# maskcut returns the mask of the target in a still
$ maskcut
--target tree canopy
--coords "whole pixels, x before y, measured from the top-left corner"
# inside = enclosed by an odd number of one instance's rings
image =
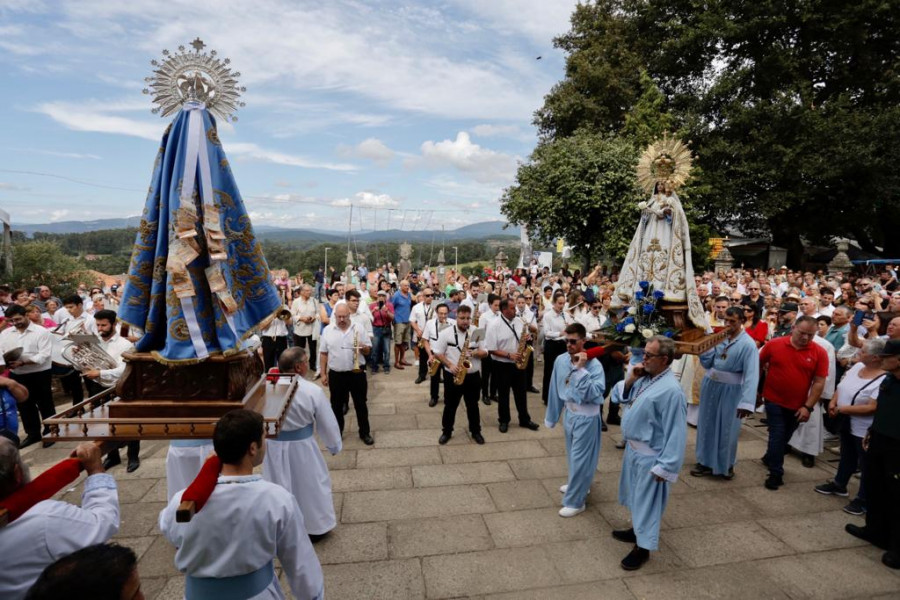
[[[699,219],[723,232],[732,227],[747,235],[771,234],[774,242],[789,248],[791,260],[799,261],[801,236],[812,242],[827,242],[832,235],[852,237],[870,252],[878,245],[891,255],[900,254],[900,236],[893,235],[900,223],[900,176],[891,163],[900,117],[900,12],[894,0],[863,0],[852,4],[820,0],[762,0],[751,3],[740,0],[597,0],[576,6],[570,31],[554,42],[568,53],[565,78],[550,91],[534,118],[543,144],[578,135],[581,130],[625,137],[642,146],[649,130],[641,125],[658,114],[668,129],[693,142],[697,169],[689,192]]]

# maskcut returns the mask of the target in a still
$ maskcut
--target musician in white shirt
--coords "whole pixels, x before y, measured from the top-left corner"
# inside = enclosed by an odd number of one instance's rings
[[[528,344],[532,349],[525,372],[525,378],[527,391],[533,393],[539,393],[539,390],[534,386],[533,381],[535,355],[534,352],[534,345],[538,335],[539,329],[535,313],[532,309],[529,300],[532,293],[529,289],[516,297],[516,316],[522,320],[527,326],[530,334],[530,338]]]
[[[489,353],[482,361],[481,369],[482,375],[481,381],[482,391],[482,400],[485,405],[490,405],[492,401],[497,401],[498,395],[498,389],[497,380],[493,373],[493,362]],[[500,297],[489,292],[486,302],[480,304],[478,309],[479,313],[479,321],[476,328],[482,330],[486,334],[489,324],[495,319],[499,309]]]
[[[351,322],[349,306],[345,303],[336,304],[332,316],[332,323],[323,330],[320,339],[320,366],[322,374],[322,385],[329,388],[331,405],[342,434],[344,426],[344,414],[343,409],[348,400],[348,396],[352,397],[359,428],[359,436],[367,446],[375,443],[370,431],[367,406],[367,383],[365,370],[366,358],[371,350],[371,344],[367,333]]]
[[[590,306],[590,310],[582,315],[578,322],[584,326],[587,333],[587,340],[590,341],[598,333],[605,323],[606,318],[601,315],[602,301],[596,297]]]
[[[282,309],[278,314],[269,316],[260,326],[261,332],[263,358],[265,368],[267,371],[277,365],[277,360],[283,350],[287,348],[287,340],[288,332],[287,327],[284,321],[281,317]]]
[[[488,355],[484,347],[484,340],[475,341],[474,328],[470,326],[472,309],[468,306],[460,306],[457,311],[456,323],[440,332],[437,339],[431,346],[431,351],[443,364],[445,383],[445,403],[442,419],[442,434],[439,440],[440,445],[446,444],[452,436],[455,422],[455,417],[460,401],[464,398],[469,429],[472,439],[479,444],[485,444],[481,431],[480,415],[478,403],[480,388],[480,377],[481,359]],[[455,385],[454,380],[460,367],[459,362],[462,349],[467,347],[470,366],[461,385]]]
[[[449,311],[449,307],[443,304],[439,304],[435,310],[436,316],[426,323],[423,332],[425,343],[424,349],[427,356],[423,356],[422,359],[427,359],[425,363],[429,363],[435,358],[431,347],[433,343],[437,341],[440,332],[451,325],[455,324],[455,321],[448,318]],[[430,394],[429,407],[434,407],[438,403],[440,390],[441,376],[441,369],[438,369],[435,374],[430,377]]]
[[[511,418],[509,404],[509,395],[512,390],[516,406],[520,427],[536,430],[540,427],[531,420],[528,410],[524,370],[517,367],[516,363],[521,357],[519,350],[522,339],[529,335],[528,328],[522,320],[516,317],[515,302],[509,299],[499,300],[500,314],[488,325],[485,341],[485,347],[492,356],[494,374],[497,378],[498,390],[498,407],[499,427],[500,433],[506,433]]]
[[[51,378],[51,353],[52,349],[51,334],[47,329],[32,322],[27,318],[25,308],[16,304],[8,307],[6,311],[6,319],[13,325],[0,332],[0,353],[5,354],[15,349],[21,348],[21,355],[7,365],[11,370],[11,378],[28,389],[29,400],[18,405],[19,411],[26,434],[20,448],[36,443],[49,431],[48,427],[41,428],[41,417],[48,419],[56,414],[55,407],[52,399]],[[54,442],[44,442],[44,447],[50,446]]]
[[[554,362],[558,356],[566,351],[565,328],[575,322],[565,309],[566,297],[562,292],[556,292],[553,297],[552,310],[545,310],[542,323],[544,336],[544,369],[541,393],[543,402],[547,405],[549,386],[551,381]]]
[[[314,335],[314,331],[318,314],[318,303],[312,296],[312,287],[305,283],[301,288],[299,296],[292,301],[291,310],[294,323],[294,345],[308,350],[310,367],[313,371],[317,371],[317,341]]]
[[[93,315],[87,312],[84,307],[82,298],[78,295],[74,294],[63,299],[64,310],[56,312],[61,315],[57,322],[61,325],[53,332],[61,336],[73,334],[88,334],[99,335]],[[73,405],[84,401],[84,392],[81,374],[75,370],[61,377],[60,381],[64,389],[72,395]],[[52,338],[56,344],[60,342],[62,338]]]
[[[426,337],[423,332],[427,322],[433,318],[434,314],[434,291],[430,288],[425,287],[422,291],[422,302],[418,303],[412,307],[410,315],[410,324],[415,334],[417,346],[421,340],[423,346]],[[414,383],[419,384],[425,380],[427,372],[427,358],[423,352],[419,352],[418,376]]]

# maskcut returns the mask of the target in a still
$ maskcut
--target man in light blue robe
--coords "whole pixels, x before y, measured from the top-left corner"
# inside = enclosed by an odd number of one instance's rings
[[[623,384],[621,392],[622,401],[632,405],[622,418],[621,431],[627,443],[619,485],[619,502],[630,510],[633,528],[613,531],[613,536],[616,540],[635,544],[631,552],[622,560],[621,565],[625,570],[637,570],[648,560],[650,550],[658,550],[659,530],[669,493],[669,485],[676,481],[684,459],[687,429],[686,418],[686,400],[680,384],[670,368],[676,348],[672,339],[662,336],[652,336],[646,344],[643,363],[636,365]]]
[[[560,517],[572,517],[585,510],[585,501],[597,467],[600,449],[602,424],[600,416],[604,394],[605,380],[603,368],[598,361],[588,359],[583,352],[586,334],[585,328],[580,322],[566,326],[565,335],[567,352],[557,357],[554,363],[548,394],[548,404],[545,416],[545,427],[554,428],[565,405],[566,410],[564,425],[568,470],[568,483],[559,489],[564,493]]]
[[[707,371],[701,385],[699,416],[697,427],[696,464],[691,471],[692,476],[716,475],[729,480],[733,478],[741,420],[752,413],[755,407],[759,375],[759,352],[753,339],[742,328],[744,318],[741,307],[729,307],[724,315],[726,339],[715,347],[700,356],[700,362]]]

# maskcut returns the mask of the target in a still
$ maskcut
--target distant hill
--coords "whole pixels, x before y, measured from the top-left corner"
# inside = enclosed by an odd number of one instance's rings
[[[504,229],[505,221],[486,221],[465,226],[452,230],[387,230],[355,232],[354,237],[360,241],[400,241],[419,242],[445,239],[449,240],[492,239],[519,236],[519,228],[514,226]],[[140,226],[140,215],[126,218],[85,221],[65,221],[43,224],[14,224],[13,229],[31,237],[37,232],[59,234],[82,233],[104,230],[129,228]],[[305,242],[326,243],[346,241],[347,233],[313,229],[293,229],[262,225],[253,227],[259,239],[281,242],[301,241]]]

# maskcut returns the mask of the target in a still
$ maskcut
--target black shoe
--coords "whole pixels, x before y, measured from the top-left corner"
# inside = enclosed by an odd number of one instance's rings
[[[429,407],[433,407],[437,405],[438,403],[438,399],[436,398],[431,398],[428,404]]]
[[[43,441],[42,444],[42,448],[48,448],[52,447],[55,443],[56,442],[50,441]]]
[[[474,441],[478,444],[481,445],[485,444],[485,442],[484,437],[480,434],[482,433],[472,433],[471,436]]]
[[[386,368],[383,369],[383,373],[385,374],[389,374],[390,373],[390,369],[386,367]]]
[[[500,423],[499,426],[499,431],[502,433],[507,433],[508,429],[508,423]]]
[[[425,378],[420,376],[415,380],[414,384],[419,384],[425,381]]]
[[[630,528],[626,530],[613,530],[612,533],[613,538],[619,541],[627,543],[636,544],[637,540],[636,535],[633,528]]]
[[[489,406],[491,405],[491,401],[489,397],[487,396],[483,396],[482,399],[483,404],[487,406]]]
[[[327,533],[319,534],[308,534],[309,539],[312,544],[316,544],[317,543],[326,537],[331,532],[325,532]]]
[[[649,560],[649,550],[647,550],[635,545],[631,552],[620,562],[621,566],[624,570],[631,571],[639,569],[641,566]]]
[[[126,471],[127,473],[131,473],[137,470],[140,466],[140,458],[135,458],[133,459],[129,459],[127,464]]]
[[[606,423],[605,422],[601,422],[601,430],[602,432],[606,432],[608,431],[608,427]]]
[[[539,425],[533,421],[529,421],[525,423],[520,423],[520,427],[526,428],[530,430],[535,431],[539,429]]]
[[[764,455],[764,456],[760,458],[760,462],[765,466],[768,468],[769,466],[767,455]]]
[[[105,470],[108,470],[115,466],[121,465],[121,459],[117,451],[113,451],[108,453],[102,464],[102,468]]]
[[[531,393],[540,393],[540,390],[534,386],[533,385],[529,387],[527,391]]]
[[[729,470],[727,474],[720,475],[719,477],[725,480],[729,481],[733,479],[735,475],[733,467],[732,466]]]
[[[364,436],[360,436],[360,438],[364,443],[365,444],[370,446],[374,444],[374,440],[373,437],[369,434],[368,434]]]
[[[451,438],[451,434],[445,433],[443,433],[438,440],[440,445],[445,445]]]
[[[349,411],[349,403],[343,405],[343,415],[347,415]]]
[[[781,476],[770,474],[764,484],[765,488],[772,490],[776,490],[783,485],[783,480]]]
[[[28,446],[32,445],[41,441],[41,438],[28,435],[20,444],[18,449],[23,449]]]
[[[849,523],[845,527],[845,531],[855,537],[882,549],[887,550],[887,545],[876,540],[870,533],[865,526],[859,526],[855,524]]]
[[[882,557],[882,563],[886,566],[892,569],[900,569],[900,556],[899,554],[889,551],[884,553]]]
[[[815,465],[815,457],[811,455],[804,454],[801,460],[802,465],[807,468],[813,468]]]
[[[690,475],[697,477],[702,477],[713,474],[712,469],[699,463],[695,464],[694,468],[690,470]]]
[[[616,416],[608,416],[606,422],[609,425],[613,425],[618,426],[622,423],[620,417]]]

